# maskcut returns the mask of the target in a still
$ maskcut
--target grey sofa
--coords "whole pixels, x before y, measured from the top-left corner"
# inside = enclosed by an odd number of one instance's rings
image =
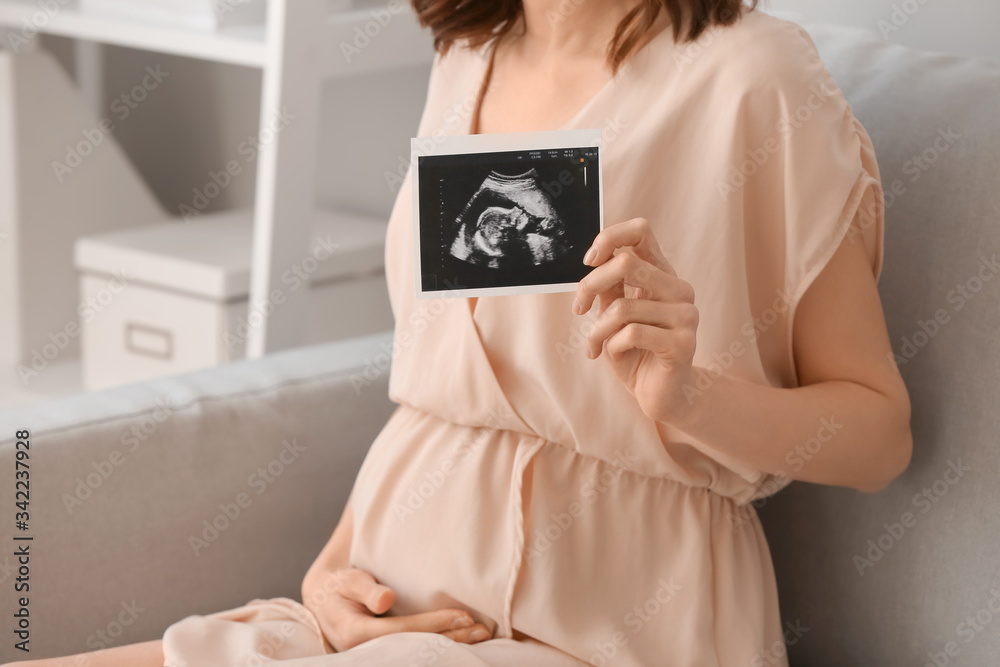
[[[990,611],[990,592],[1000,585],[1000,493],[998,489],[1000,396],[1000,280],[985,280],[960,306],[952,291],[980,274],[980,257],[1000,252],[1000,65],[919,53],[849,30],[807,25],[834,75],[876,143],[885,184],[901,183],[888,209],[887,257],[881,290],[902,372],[913,395],[915,454],[909,471],[884,492],[873,496],[797,483],[761,505],[779,580],[783,616],[788,620],[792,665],[908,667],[933,664],[985,666],[1000,657],[1000,614]],[[389,333],[277,355],[261,360],[0,414],[0,475],[6,503],[12,485],[15,429],[31,429],[31,616],[32,658],[64,654],[158,637],[167,625],[190,613],[205,613],[241,605],[253,597],[298,596],[301,577],[333,529],[365,451],[394,407],[386,398]],[[0,548],[0,618],[14,614],[11,548]],[[9,546],[14,518],[9,503],[0,514],[0,538]],[[21,658],[4,629],[0,661]],[[938,154],[926,153],[926,171],[911,159],[935,148]],[[939,309],[949,317],[930,334]]]
[[[804,24],[813,36],[826,64],[873,139],[887,196],[886,261],[880,288],[895,354],[911,395],[914,454],[908,471],[884,492],[871,496],[844,490],[796,483],[766,502],[759,511],[767,532],[778,578],[783,618],[810,628],[789,650],[795,664],[807,666],[983,666],[1000,664],[1000,63],[918,52],[885,42],[860,31]]]
[[[392,349],[390,332],[315,348],[308,348],[214,370],[107,391],[0,415],[0,477],[6,502],[0,516],[0,591],[0,617],[11,620],[14,610],[11,534],[16,533],[11,505],[15,430],[30,428],[31,502],[31,657],[61,655],[109,646],[118,645],[159,637],[167,625],[191,613],[204,613],[238,606],[255,597],[298,597],[302,576],[333,531],[365,452],[395,406],[387,399],[386,349]],[[13,650],[5,620],[0,663],[26,657]]]

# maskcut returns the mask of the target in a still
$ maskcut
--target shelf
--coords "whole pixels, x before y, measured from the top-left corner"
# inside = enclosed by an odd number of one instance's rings
[[[42,33],[212,61],[261,68],[266,65],[265,26],[235,26],[217,30],[168,25],[131,18],[97,14],[65,7],[39,28]],[[322,48],[324,78],[345,76],[430,63],[433,55],[431,38],[418,24],[410,10],[394,15],[383,26],[370,9],[333,13],[328,20]],[[25,0],[0,0],[0,25],[16,29],[22,25],[22,19],[39,13],[39,5]],[[345,56],[341,44],[360,51]]]
[[[37,32],[90,42],[262,69],[261,118],[268,118],[280,109],[296,108],[299,121],[281,133],[280,148],[262,152],[257,164],[257,195],[255,202],[262,213],[254,218],[250,262],[245,280],[252,299],[261,301],[281,286],[282,272],[301,255],[301,248],[308,240],[309,199],[315,194],[310,168],[318,161],[315,130],[319,125],[322,80],[430,65],[434,57],[432,39],[405,4],[393,2],[357,10],[323,13],[325,4],[318,0],[270,0],[268,9],[282,14],[270,17],[267,25],[227,27],[218,30],[169,24],[155,20],[81,9],[70,0],[43,3],[38,0],[0,0],[0,31],[16,36],[26,24]],[[342,220],[337,235],[347,252],[336,265],[339,271],[363,271],[384,260],[384,225],[358,224],[354,228]],[[246,341],[251,358],[299,344],[304,294],[289,293],[285,317],[266,320]],[[92,53],[83,62],[81,79],[93,78],[100,89],[100,55]],[[55,13],[49,15],[44,8],[58,3]]]
[[[233,27],[218,31],[191,27],[165,25],[128,18],[94,14],[65,6],[39,27],[42,33],[213,61],[262,68],[265,62],[264,26]],[[38,4],[21,0],[0,0],[0,24],[16,29],[22,25],[22,19],[41,13]]]

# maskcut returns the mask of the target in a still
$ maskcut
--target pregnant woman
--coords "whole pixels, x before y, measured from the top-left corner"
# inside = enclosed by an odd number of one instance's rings
[[[587,128],[604,129],[604,228],[584,260],[594,268],[572,293],[436,300],[415,299],[410,176],[400,190],[387,232],[387,274],[396,323],[396,348],[388,391],[398,407],[370,449],[339,525],[303,581],[302,600],[256,599],[237,609],[180,619],[159,640],[85,656],[91,666],[219,667],[236,665],[545,667],[584,664],[687,667],[787,664],[772,563],[754,504],[795,479],[876,492],[907,467],[911,449],[908,395],[895,368],[876,285],[883,261],[883,200],[873,146],[801,28],[728,0],[414,0],[416,11],[434,33],[437,50],[419,136]],[[32,664],[81,664],[67,659]]]

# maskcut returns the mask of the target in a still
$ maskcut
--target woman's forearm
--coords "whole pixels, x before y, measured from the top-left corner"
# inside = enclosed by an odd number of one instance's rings
[[[353,515],[351,503],[349,499],[342,514],[341,518],[331,537],[304,577],[302,587],[303,602],[308,607],[311,598],[316,597],[319,592],[332,593],[336,588],[338,583],[334,573],[340,568],[349,567],[350,552],[353,528]]]
[[[881,393],[869,387],[850,381],[827,381],[792,389],[764,386],[724,375],[713,380],[708,388],[692,396],[690,408],[672,424],[711,447],[763,471],[809,482],[850,487],[869,492],[880,490],[902,471],[909,461],[912,442],[909,426],[909,402],[905,398]]]

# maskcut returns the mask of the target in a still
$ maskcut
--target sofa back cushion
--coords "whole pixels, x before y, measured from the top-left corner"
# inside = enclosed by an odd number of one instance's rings
[[[808,628],[788,649],[793,665],[826,666],[864,665],[897,666],[994,664],[1000,652],[1000,483],[1000,191],[1000,63],[921,52],[895,45],[863,31],[802,22],[857,116],[874,140],[886,197],[886,258],[880,288],[896,360],[912,397],[914,453],[909,470],[886,490],[874,496],[848,490],[796,483],[759,508],[772,549],[785,621]]]

